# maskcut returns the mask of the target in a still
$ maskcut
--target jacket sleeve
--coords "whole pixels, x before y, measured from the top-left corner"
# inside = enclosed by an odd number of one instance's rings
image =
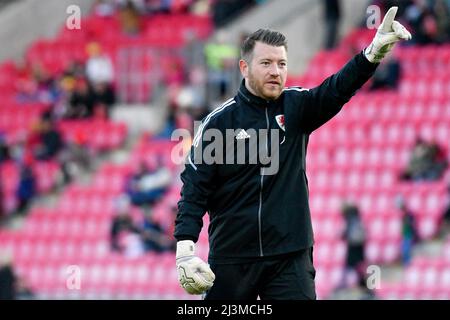
[[[318,86],[306,92],[307,99],[300,110],[300,126],[305,132],[310,133],[325,123],[337,114],[340,110],[373,74],[379,64],[374,64],[368,61],[362,52],[353,57],[341,70],[327,78]]]
[[[186,160],[185,168],[181,174],[181,178],[183,185],[181,191],[181,198],[178,203],[178,212],[175,221],[175,225],[174,236],[178,241],[183,240],[190,240],[197,241],[203,225],[203,217],[207,210],[208,199],[214,189],[213,183],[216,170],[216,165],[212,164],[207,164],[202,157],[204,149],[209,144],[204,141],[202,136],[205,129],[200,127],[191,147],[190,152]]]

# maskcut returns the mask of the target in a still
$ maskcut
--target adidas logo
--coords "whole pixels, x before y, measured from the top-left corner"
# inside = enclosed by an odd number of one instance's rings
[[[250,136],[244,129],[240,129],[242,130],[237,134],[236,139],[238,140],[250,138]]]

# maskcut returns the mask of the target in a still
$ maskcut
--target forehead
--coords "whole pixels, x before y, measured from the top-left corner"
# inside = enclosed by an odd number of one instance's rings
[[[254,60],[260,60],[264,59],[275,60],[287,60],[287,54],[286,50],[284,46],[273,46],[260,42],[256,42],[255,45],[253,53]]]

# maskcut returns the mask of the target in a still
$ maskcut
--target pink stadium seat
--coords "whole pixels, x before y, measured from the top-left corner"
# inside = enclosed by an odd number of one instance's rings
[[[395,262],[398,258],[400,253],[400,246],[401,244],[400,235],[396,235],[391,238],[385,238],[382,234],[377,236],[372,236],[366,244],[365,250],[366,254],[367,261],[371,263],[391,263]]]
[[[340,215],[317,215],[317,214],[313,216],[313,225],[314,229],[315,237],[317,241],[339,239],[343,231],[344,225],[344,221]]]
[[[56,184],[60,168],[58,163],[53,161],[47,161],[43,162],[37,162],[33,168],[37,178],[37,187],[38,191],[43,193],[51,190]]]
[[[316,239],[317,243],[316,247],[314,249],[314,260],[317,265],[318,266],[330,264],[335,265],[339,265],[339,266],[343,265],[345,261],[346,251],[346,246],[344,241],[339,238],[332,239]]]

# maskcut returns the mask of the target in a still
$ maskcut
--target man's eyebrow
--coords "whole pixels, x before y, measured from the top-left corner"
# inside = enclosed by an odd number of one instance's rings
[[[287,62],[287,59],[283,58],[278,60],[269,58],[260,58],[259,60],[260,62],[265,61],[273,61],[275,60],[281,62]]]

